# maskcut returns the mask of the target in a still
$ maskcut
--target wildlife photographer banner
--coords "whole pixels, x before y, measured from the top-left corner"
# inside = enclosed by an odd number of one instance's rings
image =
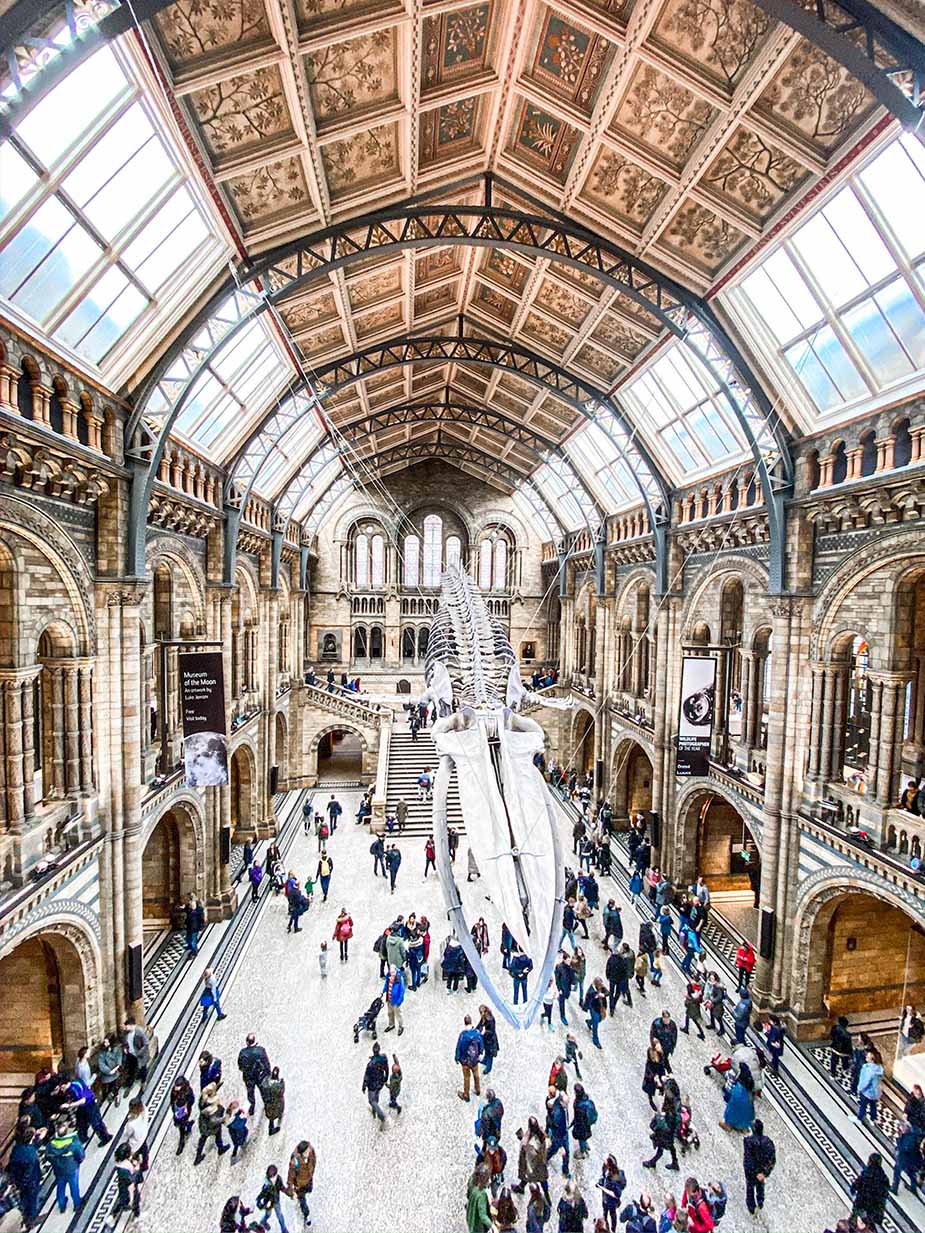
[[[676,775],[681,778],[708,774],[710,748],[713,725],[716,660],[708,656],[684,656],[682,663],[681,699],[677,745]]]
[[[195,788],[226,785],[229,781],[223,670],[223,659],[221,651],[184,652],[178,656],[184,741],[183,746],[187,786]]]

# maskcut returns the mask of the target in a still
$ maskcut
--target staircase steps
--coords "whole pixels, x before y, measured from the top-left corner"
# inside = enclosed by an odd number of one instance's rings
[[[439,760],[429,729],[420,729],[416,743],[412,741],[410,730],[405,729],[402,718],[398,719],[391,735],[388,761],[387,814],[394,814],[397,801],[403,797],[409,807],[403,835],[425,837],[433,832],[432,801],[418,802],[417,778],[426,766],[434,776]],[[447,798],[447,823],[463,835],[464,826],[455,768],[450,780]]]

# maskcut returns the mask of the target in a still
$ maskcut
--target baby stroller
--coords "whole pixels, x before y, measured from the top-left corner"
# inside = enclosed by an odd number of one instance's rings
[[[706,1076],[715,1075],[719,1075],[724,1086],[733,1064],[730,1056],[718,1053],[712,1057],[709,1065],[703,1067],[703,1071]]]
[[[274,894],[277,895],[283,891],[285,884],[285,872],[282,863],[278,861],[274,865],[271,872],[271,887]]]
[[[699,1150],[700,1146],[700,1140],[692,1121],[691,1111],[688,1105],[682,1103],[680,1110],[680,1125],[676,1136],[679,1142],[682,1154],[686,1154],[690,1149]]]
[[[359,1043],[360,1032],[365,1031],[371,1032],[373,1040],[377,1040],[376,1020],[383,1007],[383,999],[377,996],[364,1014],[362,1014],[354,1026],[354,1044]]]

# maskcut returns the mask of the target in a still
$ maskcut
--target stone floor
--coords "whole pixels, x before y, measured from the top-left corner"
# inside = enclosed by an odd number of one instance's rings
[[[449,996],[435,978],[405,1000],[405,1034],[383,1034],[385,1015],[380,1020],[380,1042],[400,1057],[404,1073],[403,1110],[380,1135],[359,1089],[372,1042],[353,1043],[352,1024],[381,989],[373,941],[397,911],[428,914],[435,940],[444,937],[442,899],[436,877],[423,881],[423,843],[406,842],[396,895],[390,896],[386,879],[373,879],[368,832],[355,827],[351,815],[360,793],[342,793],[346,819],[329,845],[335,864],[329,904],[316,900],[299,935],[286,935],[285,900],[269,900],[224,1002],[228,1019],[213,1026],[207,1046],[224,1060],[226,1101],[245,1097],[235,1063],[246,1033],[254,1030],[287,1081],[287,1106],[281,1134],[270,1138],[259,1104],[245,1152],[235,1164],[210,1147],[203,1163],[194,1170],[192,1145],[177,1159],[175,1133],[170,1126],[153,1161],[138,1228],[146,1233],[215,1233],[225,1199],[236,1192],[252,1207],[267,1164],[276,1163],[282,1172],[298,1139],[309,1137],[319,1155],[312,1212],[317,1233],[442,1233],[465,1228],[465,1189],[473,1158],[475,1103],[464,1105],[456,1097],[459,1073],[452,1060],[464,1013],[476,1015],[482,994]],[[594,1217],[601,1212],[595,1185],[604,1154],[615,1152],[629,1179],[628,1196],[648,1188],[660,1203],[665,1190],[681,1191],[685,1175],[726,1181],[731,1194],[723,1232],[810,1233],[832,1227],[845,1208],[831,1184],[773,1109],[762,1109],[767,1131],[777,1142],[778,1162],[764,1211],[754,1220],[744,1206],[741,1139],[718,1128],[721,1105],[718,1086],[702,1072],[713,1045],[681,1037],[674,1066],[683,1091],[689,1094],[702,1146],[682,1163],[681,1174],[642,1170],[640,1162],[648,1152],[649,1109],[640,1087],[648,1022],[664,1005],[680,1016],[683,990],[679,973],[671,971],[659,996],[653,991],[602,1025],[603,1053],[594,1050],[577,1006],[571,1007],[571,1025],[583,1050],[583,1079],[599,1110],[589,1160],[575,1163],[575,1174]],[[490,1080],[506,1107],[502,1143],[510,1155],[509,1176],[516,1178],[516,1129],[532,1113],[542,1119],[548,1068],[565,1040],[562,1027],[518,1033],[499,1023],[501,1050]],[[330,937],[341,904],[353,914],[356,932],[349,961],[342,965]],[[316,840],[299,835],[289,863],[297,871],[315,870]],[[290,1231],[302,1227],[297,1206],[284,1198],[284,1214]],[[329,975],[323,982],[318,971],[320,941],[329,941]],[[591,937],[589,971],[602,970],[604,953]],[[635,937],[635,915],[626,907],[627,935]],[[556,1202],[563,1182],[557,1173],[552,1184]]]

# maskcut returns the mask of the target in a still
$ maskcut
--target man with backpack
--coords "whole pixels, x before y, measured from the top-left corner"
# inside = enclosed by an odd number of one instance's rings
[[[527,1004],[527,978],[534,966],[531,958],[522,951],[518,949],[512,956],[509,969],[513,979],[513,1004],[517,1005],[520,998]]]
[[[763,1208],[765,1195],[765,1183],[776,1164],[776,1150],[773,1141],[764,1134],[764,1127],[761,1119],[756,1118],[753,1123],[751,1133],[746,1136],[743,1142],[743,1162],[746,1185],[746,1202],[750,1214],[755,1215],[757,1209]]]
[[[381,1108],[379,1102],[381,1091],[388,1081],[388,1064],[386,1059],[381,1053],[381,1047],[377,1041],[373,1046],[373,1051],[365,1069],[362,1087],[362,1091],[366,1094],[372,1115],[379,1120],[380,1130],[384,1131],[386,1127],[386,1114]]]
[[[480,1096],[480,1081],[479,1064],[484,1051],[484,1046],[481,1034],[472,1025],[471,1017],[467,1015],[464,1019],[464,1029],[459,1033],[455,1053],[455,1061],[461,1065],[463,1077],[463,1089],[457,1092],[460,1099],[467,1102],[470,1100],[470,1082],[474,1087],[475,1094]]]
[[[238,1066],[245,1084],[249,1105],[249,1114],[253,1116],[255,1109],[255,1090],[260,1089],[261,1082],[271,1074],[271,1068],[266,1050],[258,1044],[254,1034],[249,1034],[246,1039],[246,1046],[240,1050],[238,1057]]]
[[[333,871],[333,862],[326,852],[326,849],[322,848],[316,874],[317,879],[320,881],[323,894],[323,902],[327,901],[331,875]]]
[[[686,1181],[682,1204],[686,1208],[688,1216],[688,1227],[689,1233],[712,1233],[715,1227],[715,1222],[707,1199],[696,1178],[690,1177]]]
[[[395,885],[399,868],[401,861],[401,853],[395,844],[392,844],[386,853],[385,858],[388,870],[390,880],[391,894],[395,894]]]
[[[381,835],[377,834],[369,848],[370,854],[374,856],[374,876],[378,876],[381,868],[382,877],[387,875],[385,855],[385,846]]]
[[[417,777],[418,799],[420,803],[424,803],[430,799],[432,788],[432,782],[430,774],[429,767],[425,767],[421,774]]]

